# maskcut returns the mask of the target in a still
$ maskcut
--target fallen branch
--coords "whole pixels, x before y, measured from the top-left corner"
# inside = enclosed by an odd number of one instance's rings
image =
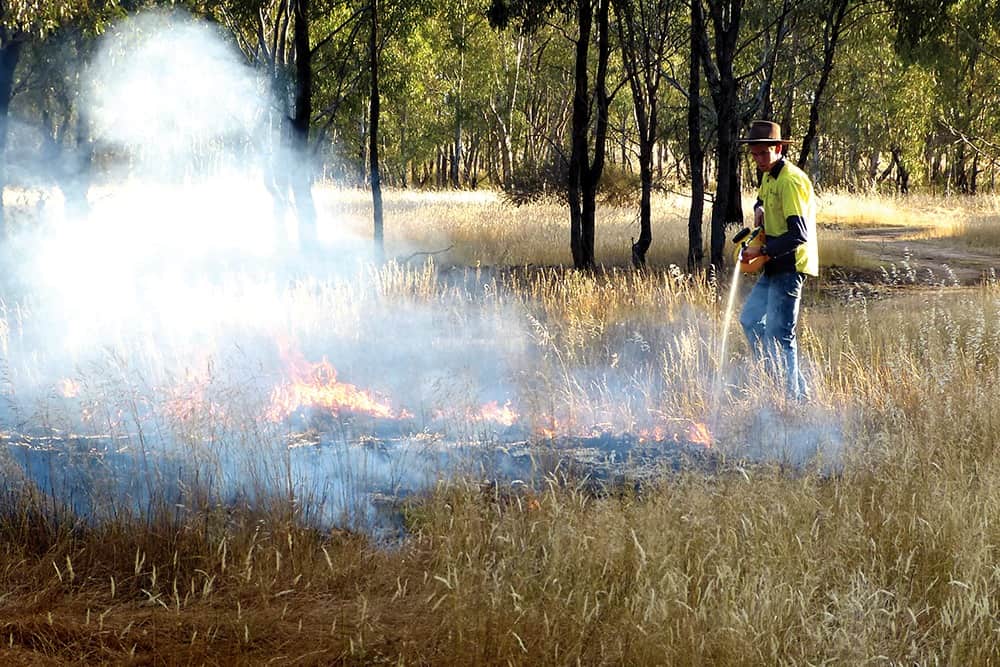
[[[436,251],[419,251],[407,256],[403,258],[397,258],[396,262],[405,263],[417,257],[425,256],[429,257],[439,255],[454,249],[454,243],[446,248]]]

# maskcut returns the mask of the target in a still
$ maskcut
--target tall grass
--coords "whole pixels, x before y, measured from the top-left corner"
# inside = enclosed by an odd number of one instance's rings
[[[198,501],[192,493],[141,509],[126,506],[103,522],[82,521],[52,511],[52,498],[9,474],[0,516],[0,610],[4,661],[301,664],[759,664],[792,663],[990,664],[1000,651],[998,546],[1000,542],[1000,425],[993,399],[1000,381],[1000,287],[936,288],[884,301],[833,301],[808,292],[800,341],[812,375],[816,399],[808,406],[782,403],[775,381],[750,360],[738,334],[723,359],[717,356],[723,290],[674,270],[580,274],[553,268],[455,271],[411,262],[287,289],[290,332],[317,350],[342,349],[344,336],[376,341],[388,311],[431,312],[446,324],[429,328],[427,355],[447,341],[447,331],[471,332],[467,346],[509,360],[503,379],[529,412],[632,430],[659,416],[711,419],[721,463],[716,473],[665,473],[656,484],[594,496],[588,483],[557,471],[528,485],[482,484],[476,477],[443,479],[431,494],[404,503],[407,537],[388,545],[303,520],[304,503],[323,500],[287,494]],[[242,362],[216,355],[210,394],[242,417],[227,428],[209,413],[183,417],[167,410],[158,422],[194,447],[215,427],[279,481],[292,473],[270,467],[262,445],[282,452],[281,434],[262,430]],[[82,371],[97,404],[120,405],[122,390],[105,366]],[[124,377],[144,402],[159,404],[167,389],[142,379],[157,369],[149,362],[131,367]],[[492,241],[500,204],[485,203],[481,218],[466,223]],[[794,466],[782,455],[788,447],[833,458]],[[447,229],[448,205],[428,218],[416,204],[414,231],[437,221]],[[7,363],[23,324],[7,317]],[[722,371],[723,402],[713,415],[712,384]],[[465,376],[439,395],[462,395]]]

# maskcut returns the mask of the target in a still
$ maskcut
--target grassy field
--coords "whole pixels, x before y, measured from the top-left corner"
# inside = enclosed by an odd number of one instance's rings
[[[888,293],[815,281],[807,291],[799,338],[816,394],[810,405],[784,404],[774,381],[748,357],[738,330],[721,351],[726,289],[683,274],[687,219],[683,199],[658,199],[650,272],[625,269],[636,222],[630,209],[600,212],[597,256],[610,267],[589,276],[554,267],[568,262],[568,221],[558,204],[512,208],[491,195],[392,193],[387,199],[387,248],[400,262],[291,281],[231,280],[199,289],[238,306],[229,316],[188,296],[183,307],[204,317],[194,330],[166,317],[152,326],[94,328],[99,353],[74,352],[66,376],[80,389],[72,398],[41,386],[40,377],[59,377],[64,358],[33,342],[54,326],[42,299],[5,295],[1,334],[7,439],[33,427],[59,434],[85,423],[96,432],[119,434],[134,454],[168,441],[209,470],[223,448],[242,456],[234,474],[256,492],[222,498],[210,479],[159,494],[159,475],[141,504],[95,497],[101,520],[83,520],[60,505],[59,489],[34,484],[6,459],[0,522],[0,662],[6,664],[996,664],[1000,651],[1000,421],[994,399],[1000,383],[1000,285],[988,280],[968,287],[914,286]],[[431,492],[398,505],[406,533],[391,542],[315,522],[329,496],[300,492],[287,461],[286,430],[264,418],[275,361],[270,342],[292,339],[311,360],[327,354],[342,375],[412,410],[424,431],[437,422],[414,406],[514,400],[523,420],[632,433],[685,419],[708,423],[718,463],[714,471],[666,471],[652,483],[595,494],[587,481],[558,470],[518,485],[488,482],[481,473],[443,478]],[[866,199],[829,195],[822,200],[820,222],[825,266],[853,267],[856,228],[891,227],[955,247],[996,248],[997,200]],[[321,235],[331,243],[360,244],[368,224],[364,193],[322,192]],[[446,422],[453,438],[465,437],[460,415]]]

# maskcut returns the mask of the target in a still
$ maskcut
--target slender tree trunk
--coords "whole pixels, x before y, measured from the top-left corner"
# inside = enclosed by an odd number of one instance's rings
[[[595,107],[594,150],[593,159],[585,172],[583,194],[582,229],[584,258],[585,262],[583,268],[592,268],[596,265],[595,254],[596,202],[597,189],[604,169],[609,119],[610,100],[606,84],[610,51],[609,26],[609,0],[598,0],[597,12],[598,30],[598,56],[594,87]]]
[[[514,153],[513,137],[515,112],[520,81],[521,64],[525,46],[525,36],[519,36],[517,40],[514,75],[508,103],[503,114],[494,106],[493,111],[497,119],[501,135],[501,156],[502,184],[504,188],[509,188],[513,183]]]
[[[980,170],[979,164],[980,158],[980,153],[976,152],[973,156],[972,163],[970,169],[971,174],[969,180],[969,192],[974,195],[978,193],[978,177]],[[908,184],[908,173],[901,169],[901,179]]]
[[[711,265],[719,272],[724,264],[724,251],[727,229],[733,225],[742,224],[743,219],[741,199],[738,146],[737,141],[740,123],[738,108],[738,85],[733,69],[741,20],[742,0],[710,0],[708,5],[715,34],[715,63],[705,56],[702,63],[709,76],[709,82],[716,111],[718,140],[716,151],[717,187],[712,209],[711,228]],[[709,54],[707,35],[703,30],[699,37],[702,41],[701,53]]]
[[[75,124],[72,157],[62,169],[60,188],[64,195],[66,211],[70,217],[78,219],[86,218],[90,211],[88,199],[93,159],[93,143],[90,136],[88,115],[77,94],[76,99],[77,114]],[[90,54],[88,43],[81,30],[73,30],[75,50],[78,57],[84,58]]]
[[[670,5],[662,1],[655,11],[648,11],[644,6],[639,8],[638,18],[631,0],[614,1],[613,5],[616,15],[623,63],[625,67],[632,96],[639,151],[640,195],[640,237],[632,242],[632,262],[637,269],[646,265],[646,255],[652,243],[651,216],[651,195],[658,123],[658,90],[661,73],[660,64],[664,56],[665,42],[664,35],[669,25]],[[623,139],[623,162],[627,161],[624,147],[627,134],[623,119],[622,135]]]
[[[463,88],[465,57],[464,48],[465,25],[463,20],[462,29],[462,46],[459,56],[459,79],[455,96],[455,104],[454,135],[453,139],[454,149],[450,175],[452,188],[457,189],[461,186],[460,169],[462,158],[463,106]]]
[[[304,247],[314,246],[318,239],[316,224],[316,213],[312,192],[313,172],[309,149],[309,136],[312,113],[312,56],[309,38],[309,0],[295,0],[294,14],[293,40],[295,51],[296,80],[295,85],[295,106],[292,120],[294,156],[292,166],[292,185],[298,219],[300,244]]]
[[[11,36],[5,28],[0,36],[0,94],[0,238],[6,235],[6,220],[3,202],[3,192],[7,184],[7,154],[9,111],[12,96],[15,70],[20,58],[23,43],[19,36]]]
[[[737,101],[737,85],[730,67],[720,67],[722,88],[720,96],[722,103],[717,106],[718,129],[717,164],[717,190],[712,209],[711,232],[711,263],[718,271],[724,266],[724,249],[728,227],[742,224],[743,220],[740,185],[738,143],[739,120],[736,107]]]
[[[640,130],[639,146],[640,176],[641,189],[640,194],[640,234],[638,240],[632,244],[632,260],[634,268],[643,268],[646,264],[646,255],[652,243],[651,218],[651,194],[653,178],[652,172],[653,144],[648,135],[642,136],[644,131]]]
[[[453,143],[452,156],[449,178],[453,189],[459,189],[461,186],[461,165],[463,149],[462,144],[462,127],[461,120],[456,120]]]
[[[575,88],[572,106],[571,154],[570,154],[567,196],[571,219],[571,250],[575,269],[589,268],[593,263],[593,253],[586,248],[584,226],[584,198],[583,189],[587,173],[588,151],[589,102],[590,96],[588,71],[589,47],[593,15],[588,0],[579,0],[577,4],[578,34],[575,51]]]
[[[797,166],[804,168],[817,133],[819,118],[819,111],[823,95],[827,87],[834,64],[834,57],[850,0],[831,0],[832,4],[827,15],[824,30],[824,54],[820,77],[813,95],[810,107],[808,126],[803,138],[799,156],[797,162]]]
[[[689,63],[688,109],[688,147],[691,163],[691,183],[692,195],[688,226],[688,245],[687,266],[689,273],[701,269],[703,259],[703,241],[702,228],[704,205],[704,153],[701,143],[701,127],[700,66],[702,42],[700,36],[704,29],[704,19],[700,0],[692,0],[691,5],[691,57]]]
[[[91,173],[93,157],[93,147],[87,125],[86,116],[82,109],[78,113],[76,128],[75,145],[73,149],[73,159],[69,161],[71,168],[68,173],[64,173],[61,186],[65,201],[67,214],[71,217],[80,219],[86,217],[89,213],[88,193],[91,179]]]
[[[969,184],[966,169],[965,144],[958,144],[957,153],[954,161],[953,170],[955,175],[954,180],[960,192],[964,194],[969,194]]]
[[[373,205],[373,235],[376,256],[380,261],[384,254],[383,207],[380,175],[378,138],[380,114],[378,29],[378,0],[371,0],[369,45],[370,67],[370,113],[369,130],[370,147],[369,151],[370,165],[370,176]]]

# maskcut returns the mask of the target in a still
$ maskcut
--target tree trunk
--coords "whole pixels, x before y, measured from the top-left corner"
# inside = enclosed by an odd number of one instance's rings
[[[459,78],[455,95],[455,104],[454,133],[453,142],[454,146],[450,177],[452,188],[457,189],[461,187],[460,169],[462,161],[463,101],[463,88],[465,57],[464,48],[465,41],[464,37],[465,25],[463,20],[462,27],[462,45],[459,56]]]
[[[312,112],[312,57],[309,36],[308,10],[309,0],[295,0],[293,37],[296,71],[294,115],[292,119],[294,155],[292,169],[292,185],[298,219],[300,244],[304,247],[313,247],[318,239],[316,224],[316,214],[312,191],[313,172],[311,167],[312,162],[309,150],[309,135]]]
[[[90,184],[93,155],[93,145],[90,138],[84,113],[82,109],[78,113],[75,142],[73,149],[72,158],[69,162],[71,168],[64,171],[60,187],[64,196],[67,215],[72,218],[81,219],[86,218],[89,213],[88,193]]]
[[[965,144],[959,144],[957,148],[957,153],[953,165],[954,181],[960,192],[967,195],[969,191],[969,185],[966,170]]]
[[[729,112],[719,114],[719,139],[717,153],[718,184],[712,210],[711,247],[711,264],[719,271],[724,265],[724,251],[727,231],[730,227],[743,225],[738,147],[736,142],[738,135],[738,118],[734,105]],[[731,92],[731,98],[735,104],[735,85]]]
[[[0,42],[0,239],[6,235],[6,221],[3,200],[3,192],[7,184],[7,158],[6,151],[8,140],[9,108],[12,96],[14,80],[14,73],[20,57],[23,43],[18,35],[11,36],[5,28],[2,34],[2,42]]]
[[[803,138],[799,156],[797,162],[797,167],[804,168],[817,133],[821,100],[829,81],[834,64],[834,57],[850,0],[831,0],[831,5],[825,18],[824,33],[824,45],[823,60],[819,79],[810,106],[809,123]]]
[[[378,138],[380,114],[378,29],[378,0],[371,0],[370,11],[369,53],[370,59],[370,110],[369,133],[370,147],[369,151],[370,167],[369,166],[373,206],[373,235],[376,258],[381,261],[384,254],[383,207],[380,175]]]
[[[707,30],[702,30],[698,36],[702,43],[698,51],[703,55],[702,64],[707,77],[716,113],[718,140],[716,150],[717,187],[712,209],[710,262],[717,272],[724,266],[724,251],[727,227],[743,223],[741,202],[739,158],[737,141],[740,123],[738,108],[738,84],[733,69],[741,20],[742,0],[709,0],[708,7],[714,30],[714,61],[708,56],[712,52],[708,44]]]
[[[640,177],[641,186],[640,199],[640,234],[638,240],[632,244],[632,260],[634,268],[643,268],[646,264],[646,255],[652,243],[651,218],[651,198],[652,182],[653,142],[648,133],[649,128],[647,124],[646,130],[640,129],[639,145]]]
[[[90,213],[88,194],[90,185],[93,159],[93,143],[90,135],[88,114],[76,95],[76,103],[77,111],[71,159],[65,162],[61,170],[60,187],[63,193],[67,215],[74,219],[85,219]],[[76,53],[81,59],[89,55],[90,49],[82,31],[74,29],[73,36]],[[66,120],[70,122],[70,111]]]
[[[597,12],[598,30],[598,57],[594,88],[596,120],[595,119],[593,160],[586,172],[583,193],[583,214],[582,218],[583,248],[586,260],[585,268],[592,268],[596,265],[595,256],[595,240],[596,198],[598,186],[604,169],[609,119],[610,100],[606,84],[610,51],[609,26],[609,8],[610,0],[598,0]]]
[[[716,105],[718,122],[718,142],[716,154],[717,164],[717,187],[712,209],[711,230],[711,264],[720,271],[724,265],[724,249],[728,227],[742,224],[743,220],[740,184],[738,145],[739,119],[737,109],[737,83],[733,75],[730,62],[721,63],[720,71],[721,77],[720,103]]]
[[[595,239],[596,193],[604,165],[608,126],[608,110],[610,102],[606,87],[606,82],[610,48],[608,33],[609,23],[609,0],[598,0],[597,10],[598,46],[597,69],[592,94],[588,85],[588,63],[589,43],[594,17],[588,0],[581,0],[578,4],[578,18],[579,34],[576,46],[575,79],[572,120],[572,148],[570,160],[568,198],[571,211],[571,249],[576,269],[591,269],[595,267]],[[593,160],[589,156],[590,96],[594,97],[594,134]]]
[[[577,270],[587,268],[593,265],[593,248],[586,248],[583,217],[584,201],[583,188],[586,180],[588,156],[589,99],[588,64],[589,44],[593,17],[588,0],[578,0],[577,4],[578,34],[575,51],[575,88],[572,106],[571,153],[570,153],[567,196],[571,219],[571,236],[570,243],[574,266]]]
[[[651,217],[651,196],[658,121],[658,90],[662,70],[661,63],[665,55],[665,34],[669,26],[671,8],[668,2],[660,2],[655,11],[649,12],[642,6],[637,17],[632,0],[621,0],[613,3],[617,19],[622,59],[631,89],[639,152],[640,194],[640,237],[632,242],[632,263],[637,268],[645,267],[647,254],[652,242]],[[629,162],[625,149],[627,133],[623,120],[623,163]]]
[[[688,111],[688,146],[691,163],[691,183],[692,195],[688,225],[688,245],[687,268],[690,273],[700,269],[703,261],[703,245],[702,224],[704,204],[704,154],[701,144],[701,130],[700,65],[702,40],[699,38],[703,30],[704,19],[700,0],[692,0],[691,5],[691,56],[689,64]]]
[[[969,189],[969,193],[973,195],[978,194],[978,177],[980,169],[979,167],[980,153],[976,152],[973,156],[972,163],[970,168]]]
[[[460,173],[460,169],[462,157],[462,132],[461,109],[461,103],[459,98],[456,102],[454,132],[451,164],[450,167],[449,177],[452,189],[459,189],[461,185]]]

